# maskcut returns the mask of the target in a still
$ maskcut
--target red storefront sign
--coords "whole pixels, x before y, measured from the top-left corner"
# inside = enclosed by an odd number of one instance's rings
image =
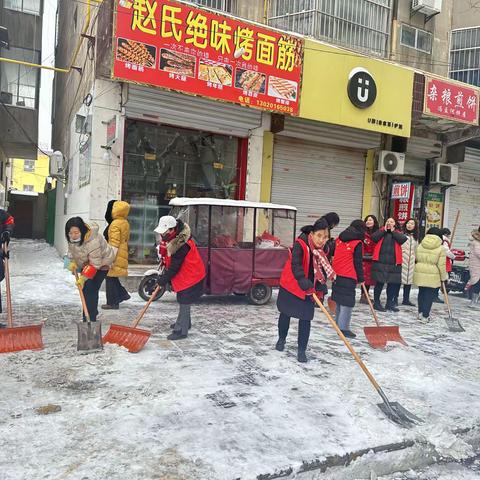
[[[393,183],[392,188],[391,198],[394,199],[408,199],[410,195],[411,186],[411,182],[404,182],[402,183]]]
[[[406,184],[396,184],[399,185],[408,185],[408,190],[406,190],[406,195],[399,198],[394,198],[394,211],[393,216],[400,224],[404,224],[411,216],[412,209],[413,203],[413,199],[415,186],[410,183]]]
[[[425,76],[425,90],[424,113],[430,115],[449,119],[460,122],[478,125],[479,113],[479,94],[478,89]]]
[[[286,114],[298,115],[304,42],[303,39],[176,1],[164,0],[117,0],[115,20],[113,78],[160,87]]]

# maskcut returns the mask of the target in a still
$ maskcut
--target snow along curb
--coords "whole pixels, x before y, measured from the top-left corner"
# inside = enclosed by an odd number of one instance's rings
[[[298,478],[304,480],[330,478],[337,480],[366,479],[376,478],[378,476],[427,467],[436,463],[442,463],[446,461],[458,461],[458,459],[445,454],[433,443],[422,438],[415,440],[406,440],[402,442],[388,444],[347,453],[343,455],[334,455],[326,457],[322,460],[316,459],[312,461],[303,461],[301,465],[295,468],[291,466],[271,473],[258,475],[255,480],[271,480],[283,478]],[[471,453],[462,458],[462,462],[466,462],[470,459],[477,458],[480,452],[480,425],[475,425],[471,427],[453,430],[452,434],[471,448]],[[236,480],[241,480],[239,476]]]

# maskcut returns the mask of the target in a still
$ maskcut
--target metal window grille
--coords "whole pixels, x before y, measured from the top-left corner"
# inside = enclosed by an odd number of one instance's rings
[[[392,0],[271,0],[268,23],[274,27],[295,32],[328,41],[379,56],[386,56],[388,52],[391,27]]]
[[[195,0],[195,3],[202,6],[211,8],[229,13],[235,13],[236,7],[236,0]]]
[[[450,52],[450,59],[449,76],[454,79],[480,87],[480,27],[473,28],[466,28],[452,31],[451,35]]]

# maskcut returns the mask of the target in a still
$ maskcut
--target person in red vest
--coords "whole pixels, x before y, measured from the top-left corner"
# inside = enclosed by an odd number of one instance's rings
[[[402,250],[401,245],[407,241],[407,237],[398,230],[396,222],[393,218],[388,218],[384,226],[372,235],[372,239],[376,244],[373,255],[372,278],[376,283],[374,290],[374,308],[379,311],[388,311],[398,312],[399,310],[395,305],[395,300],[398,296],[401,284],[402,262]],[[387,285],[387,301],[385,309],[381,303],[380,298],[385,282]]]
[[[177,301],[179,305],[179,312],[177,320],[171,327],[173,331],[166,339],[173,340],[185,339],[191,326],[191,304],[197,301],[203,294],[203,282],[206,275],[205,267],[194,241],[191,237],[190,227],[182,221],[171,216],[162,216],[154,233],[160,234],[166,245],[165,269],[158,279],[158,285],[163,286],[170,282],[173,290],[177,293]]]
[[[375,282],[371,277],[371,273],[374,249],[375,249],[375,243],[372,239],[372,234],[379,230],[379,226],[378,219],[373,215],[369,215],[364,219],[367,229],[365,233],[363,253],[363,260],[364,282],[367,292],[368,293],[371,286],[375,286]],[[365,304],[369,304],[367,299],[362,289],[360,303]]]
[[[350,338],[355,338],[356,336],[350,329],[351,314],[355,305],[356,285],[364,283],[363,256],[363,244],[367,227],[364,221],[359,219],[353,221],[347,229],[342,232],[336,240],[335,253],[332,266],[336,274],[336,278],[332,288],[332,298],[336,303],[336,322],[345,337]]]
[[[4,254],[4,247],[8,247],[14,227],[14,217],[7,212],[6,210],[0,209],[0,283],[5,277],[4,268],[4,264],[3,260],[5,255],[9,258],[9,253]],[[0,294],[0,313],[4,312],[3,311],[2,306],[1,291]],[[0,328],[5,328],[6,324],[0,322]]]
[[[278,333],[279,337],[275,347],[279,352],[284,350],[291,317],[299,319],[298,336],[298,349],[297,358],[299,362],[307,362],[306,351],[310,333],[311,324],[314,314],[314,302],[311,296],[315,292],[321,299],[326,291],[326,278],[335,279],[335,274],[323,249],[329,237],[328,232],[328,222],[324,219],[318,219],[315,224],[302,227],[300,236],[296,240],[281,275],[279,293],[277,299],[277,307],[280,313],[278,321]]]

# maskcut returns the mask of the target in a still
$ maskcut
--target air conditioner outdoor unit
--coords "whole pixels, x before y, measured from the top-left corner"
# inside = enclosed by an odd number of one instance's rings
[[[431,183],[439,184],[444,185],[458,185],[458,166],[449,164],[436,163],[432,167],[431,179]]]
[[[377,164],[376,173],[380,173],[390,175],[403,175],[404,171],[405,158],[405,154],[403,153],[388,151],[380,151],[378,155],[378,159]]]
[[[50,157],[49,173],[51,177],[58,178],[63,178],[65,175],[65,162],[63,154],[61,152],[55,151]]]
[[[422,13],[426,15],[435,15],[441,12],[442,8],[442,0],[412,0],[412,11],[418,12]]]

